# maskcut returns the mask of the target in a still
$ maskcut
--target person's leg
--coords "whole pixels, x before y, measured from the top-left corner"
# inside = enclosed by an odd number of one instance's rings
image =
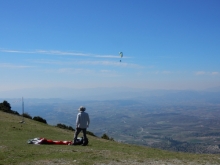
[[[82,129],[83,133],[83,138],[86,139],[87,139],[86,133],[86,129]]]
[[[82,129],[83,133],[83,145],[87,145],[88,144],[88,140],[86,134],[86,129]]]
[[[81,131],[81,128],[76,128],[74,136],[74,144],[75,144],[78,136]]]

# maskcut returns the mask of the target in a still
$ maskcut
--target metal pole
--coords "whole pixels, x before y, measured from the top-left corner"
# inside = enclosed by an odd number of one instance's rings
[[[24,122],[24,105],[23,96],[22,98],[22,113],[23,119],[22,117],[22,122]]]
[[[21,119],[20,123],[24,123],[24,105],[23,96],[22,99],[22,121]]]

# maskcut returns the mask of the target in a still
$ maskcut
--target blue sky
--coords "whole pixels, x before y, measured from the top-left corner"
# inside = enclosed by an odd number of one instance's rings
[[[190,89],[199,90],[219,86],[220,82],[220,9],[220,0],[113,0],[109,1],[105,0],[69,0],[63,1],[55,0],[40,0],[36,1],[24,0],[0,0],[0,92],[11,98],[15,95],[7,95],[7,91],[22,92],[26,97],[30,96],[27,90],[31,89],[32,91],[42,89],[46,90],[67,88],[74,89],[103,88],[119,88],[123,87],[131,89],[176,89],[181,90]],[[121,63],[119,55],[120,50],[124,55]],[[45,93],[41,94],[34,97],[42,97]],[[47,94],[48,98],[54,96]]]

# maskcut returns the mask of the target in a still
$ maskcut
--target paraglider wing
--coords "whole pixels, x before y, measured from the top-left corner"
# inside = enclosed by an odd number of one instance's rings
[[[123,56],[123,52],[119,52],[120,57],[122,58]]]

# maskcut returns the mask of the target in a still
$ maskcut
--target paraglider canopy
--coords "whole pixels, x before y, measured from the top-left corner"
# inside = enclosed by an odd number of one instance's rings
[[[122,58],[123,56],[123,52],[119,52],[120,57]]]
[[[119,55],[122,59],[123,55],[123,52],[119,52]],[[121,60],[120,61],[121,63]]]

